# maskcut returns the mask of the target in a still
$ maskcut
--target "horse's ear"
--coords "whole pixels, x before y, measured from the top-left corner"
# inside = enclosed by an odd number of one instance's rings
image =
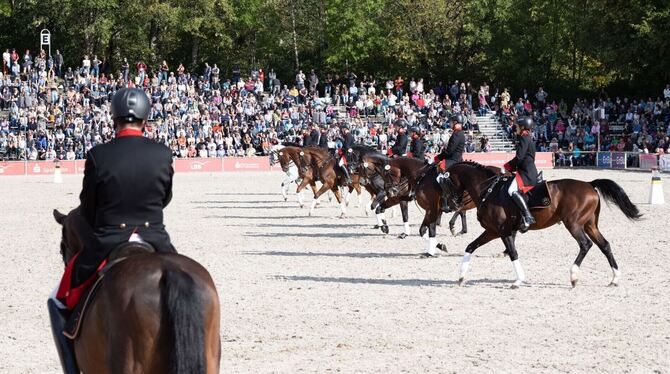
[[[53,215],[57,223],[59,223],[61,226],[65,220],[67,216],[61,213],[56,209],[53,210]]]

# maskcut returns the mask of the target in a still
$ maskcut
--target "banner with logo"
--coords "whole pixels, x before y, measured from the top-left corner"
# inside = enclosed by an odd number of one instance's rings
[[[26,164],[26,175],[46,175],[53,174],[56,168],[56,163],[52,161],[27,161]],[[75,174],[76,170],[76,166],[75,161],[60,161],[61,174]]]
[[[511,152],[484,152],[480,153],[463,153],[463,159],[480,163],[484,165],[501,167],[515,156],[515,153]],[[536,152],[535,162],[537,169],[546,169],[554,167],[553,162],[554,160],[553,153],[549,152]]]
[[[653,168],[657,168],[658,166],[656,155],[652,154],[641,154],[639,155],[640,163],[640,169],[645,170],[650,170]]]
[[[612,166],[612,152],[598,152],[596,158],[596,167],[603,168],[611,168]]]
[[[26,167],[25,162],[0,162],[0,176],[7,175],[25,175],[26,173],[25,167]]]
[[[625,169],[626,167],[626,153],[620,152],[611,152],[611,168],[616,169]]]
[[[254,157],[250,158],[223,158],[223,171],[228,172],[236,172],[259,171],[270,171],[269,157]]]
[[[219,172],[223,171],[221,160],[220,158],[195,158],[191,159],[174,159],[174,168],[175,172]]]

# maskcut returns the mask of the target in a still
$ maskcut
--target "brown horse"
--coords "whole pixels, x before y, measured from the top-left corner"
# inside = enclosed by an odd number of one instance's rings
[[[346,204],[338,187],[343,183],[343,174],[337,164],[337,159],[327,150],[316,147],[307,147],[285,146],[282,151],[288,155],[298,168],[302,181],[297,188],[297,193],[301,192],[307,184],[311,184],[318,180],[322,183],[321,188],[314,192],[314,200],[310,208],[309,215],[312,215],[317,202],[320,197],[329,190],[332,191],[340,205],[341,211],[340,218],[347,215]]]
[[[368,170],[363,172],[367,174],[374,172],[380,175],[384,182],[384,189],[387,193],[387,199],[380,203],[380,212],[401,202],[416,199],[417,204],[425,211],[423,220],[419,230],[419,235],[426,239],[429,247],[423,257],[436,257],[436,248],[446,252],[446,245],[437,243],[436,234],[436,228],[442,213],[441,189],[436,180],[438,174],[436,165],[427,165],[424,161],[412,158],[402,157],[390,158],[380,154],[368,153],[361,157],[363,168]]]
[[[580,251],[571,268],[571,282],[573,287],[577,284],[579,268],[586,254],[595,242],[607,259],[613,274],[610,285],[614,286],[618,285],[619,271],[608,241],[602,235],[598,227],[601,200],[598,190],[606,201],[612,202],[621,209],[625,216],[632,220],[638,220],[641,216],[637,207],[632,203],[623,189],[613,181],[606,179],[598,179],[590,182],[586,182],[570,179],[547,182],[547,189],[550,200],[547,206],[540,209],[533,209],[533,215],[537,222],[530,227],[531,230],[540,230],[561,222],[579,244]],[[501,238],[512,262],[516,277],[513,288],[520,286],[526,280],[515,247],[515,238],[521,215],[507,194],[505,180],[510,179],[499,176],[482,165],[472,162],[462,162],[451,166],[448,170],[453,187],[453,194],[468,193],[478,208],[477,217],[485,231],[467,247],[461,264],[459,282],[463,286],[472,253],[479,247],[496,238]]]
[[[176,254],[143,253],[129,257],[113,266],[103,278],[81,324],[81,333],[73,343],[79,368],[84,373],[218,373],[221,354],[219,332],[220,317],[218,296],[211,277],[205,268],[190,258]],[[81,243],[71,223],[72,216],[79,213],[76,208],[66,216],[54,209],[54,218],[62,227],[61,253],[66,264],[81,248]]]
[[[287,176],[283,181],[281,187],[281,192],[284,198],[284,201],[287,201],[287,193],[292,182],[299,186],[301,180],[301,176],[297,166],[293,161],[290,155],[291,148],[287,149],[285,145],[276,145],[270,153],[269,158],[271,166],[279,163],[283,171]],[[297,194],[299,205],[302,209],[304,202],[302,193]],[[315,195],[317,190],[315,181],[311,181],[310,186]],[[298,144],[289,146],[297,149],[301,148]]]

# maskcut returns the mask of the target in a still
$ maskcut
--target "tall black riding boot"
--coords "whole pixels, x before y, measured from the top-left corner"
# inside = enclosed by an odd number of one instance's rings
[[[66,374],[79,374],[80,372],[76,360],[73,341],[65,336],[63,332],[68,316],[67,317],[68,311],[58,308],[55,301],[50,298],[47,303],[47,306],[50,318],[53,337],[58,353],[63,371]]]
[[[520,192],[516,191],[511,195],[512,199],[520,210],[522,214],[522,224],[520,228],[520,232],[524,233],[528,230],[530,226],[536,222],[534,218],[531,214],[529,210],[528,206],[524,198]]]
[[[350,185],[352,182],[348,169],[346,165],[343,165],[341,168],[344,174],[345,178],[346,185]]]
[[[448,202],[448,197],[450,193],[448,186],[447,188],[447,183],[446,178],[441,178],[438,184],[440,185],[441,189],[441,208],[444,213],[449,213],[453,210],[449,207]]]

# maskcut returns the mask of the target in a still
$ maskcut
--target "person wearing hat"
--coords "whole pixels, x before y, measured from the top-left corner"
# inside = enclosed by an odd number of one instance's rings
[[[450,121],[452,124],[452,134],[448,141],[447,145],[442,150],[435,158],[435,162],[439,163],[442,172],[437,176],[437,180],[442,190],[442,201],[441,205],[444,212],[449,212],[449,208],[447,204],[447,198],[449,194],[449,179],[446,173],[447,169],[452,165],[463,160],[462,155],[465,148],[465,136],[462,130],[463,122],[463,116],[460,114],[451,115]]]
[[[523,195],[534,187],[538,177],[538,173],[535,164],[535,160],[536,146],[530,134],[534,124],[532,117],[520,117],[516,124],[517,143],[515,157],[504,165],[501,172],[517,172],[508,190],[509,195],[522,213],[522,221],[520,230],[523,234],[528,230],[531,225],[536,222],[530,211]]]
[[[64,372],[79,372],[74,357],[72,342],[64,338],[62,332],[70,310],[76,306],[77,299],[95,279],[97,270],[114,248],[127,241],[143,241],[152,245],[156,251],[176,253],[163,223],[163,210],[171,200],[173,175],[172,154],[169,148],[144,137],[143,132],[150,110],[150,101],[143,90],[122,88],[112,97],[111,108],[116,136],[111,142],[91,148],[87,154],[79,209],[69,216],[82,244],[82,250],[68,264],[56,293],[49,298],[48,305],[52,327]]]
[[[350,127],[348,123],[341,126],[342,136],[342,147],[339,151],[340,160],[338,164],[341,168],[345,176],[347,185],[351,183],[351,178],[347,167],[347,161],[346,156],[351,148],[354,144],[354,138],[350,131]]]
[[[405,126],[406,122],[404,119],[398,119],[395,123],[398,133],[394,146],[390,150],[389,155],[390,157],[397,156],[404,156],[407,152],[408,138],[405,132],[406,132]]]
[[[412,127],[410,133],[411,131],[411,136],[412,140],[410,146],[410,150],[409,154],[414,158],[421,160],[425,160],[425,146],[424,141],[421,135],[421,130],[417,127]]]

